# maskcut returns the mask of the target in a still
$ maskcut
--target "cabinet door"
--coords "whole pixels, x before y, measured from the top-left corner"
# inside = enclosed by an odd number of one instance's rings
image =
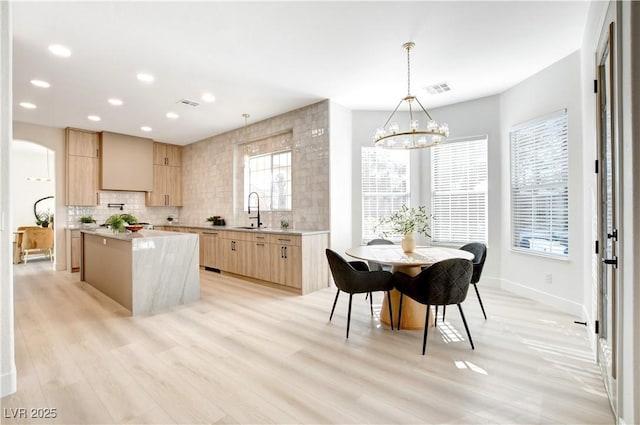
[[[175,167],[181,167],[182,163],[182,150],[181,146],[167,144],[166,147],[166,151],[167,165]]]
[[[298,288],[302,288],[302,272],[301,263],[302,255],[300,246],[271,244],[271,281],[288,286]]]
[[[153,191],[147,192],[146,199],[146,206],[165,206],[167,201],[166,178],[166,167],[159,165],[153,165],[153,176],[154,184]]]
[[[251,277],[267,281],[271,281],[271,272],[270,251],[271,245],[264,242],[252,242],[249,251],[249,255],[245,257],[246,261],[246,268],[247,274]]]
[[[157,142],[154,142],[153,147],[153,164],[156,165],[167,165],[166,162],[166,144]]]
[[[167,197],[167,205],[174,206],[182,206],[182,192],[181,167],[167,166],[165,172],[165,185]]]
[[[77,130],[67,128],[65,132],[67,144],[67,155],[81,156],[86,157],[98,158],[99,154],[99,133]]]
[[[250,249],[250,243],[247,241],[232,239],[224,239],[223,266],[223,270],[236,274],[243,275],[247,275],[247,262],[246,260],[249,255]]]
[[[67,158],[67,174],[66,178],[67,182],[66,205],[90,206],[94,206],[98,204],[98,157],[90,157],[69,155]]]
[[[80,242],[80,231],[71,231],[71,247],[70,252],[71,256],[70,260],[71,270],[73,272],[79,271],[80,267],[80,249],[81,251]]]
[[[203,257],[201,264],[206,267],[221,269],[221,249],[222,247],[220,235],[217,233],[203,232],[201,235],[201,250]]]

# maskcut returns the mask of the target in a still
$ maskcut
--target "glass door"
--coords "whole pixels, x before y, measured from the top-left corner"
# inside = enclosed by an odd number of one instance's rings
[[[616,96],[614,49],[614,23],[612,22],[602,34],[600,46],[597,53],[598,65],[598,127],[599,193],[599,206],[598,217],[599,239],[598,306],[598,357],[604,380],[612,405],[615,409],[616,391],[617,313],[618,251],[619,238],[617,221],[618,205],[618,140],[616,126],[617,121],[615,103]]]

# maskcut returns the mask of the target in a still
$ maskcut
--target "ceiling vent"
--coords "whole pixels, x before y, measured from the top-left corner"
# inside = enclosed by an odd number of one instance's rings
[[[177,102],[180,104],[193,107],[199,106],[199,103],[195,101],[185,98],[184,98]]]
[[[435,95],[447,92],[451,90],[450,86],[445,82],[446,83],[433,84],[435,85],[428,86],[424,88],[427,92],[427,93],[431,95]]]

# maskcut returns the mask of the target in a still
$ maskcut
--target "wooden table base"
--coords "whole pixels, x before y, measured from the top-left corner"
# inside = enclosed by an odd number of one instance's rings
[[[403,299],[402,320],[400,324],[400,329],[415,330],[424,329],[426,309],[426,305],[421,304],[404,295]],[[399,311],[399,306],[400,292],[395,289],[391,291],[391,302],[394,321],[394,326],[397,327],[397,322]],[[419,266],[395,266],[391,269],[393,273],[400,272],[407,274],[411,276],[415,276],[421,272],[422,268]],[[380,321],[390,327],[388,303],[386,295],[383,298],[383,302],[380,313]],[[433,310],[429,317],[429,326],[432,327],[434,323],[433,314]]]

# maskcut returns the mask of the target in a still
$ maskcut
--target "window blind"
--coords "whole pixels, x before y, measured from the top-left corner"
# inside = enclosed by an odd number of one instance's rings
[[[567,257],[569,252],[568,239],[569,218],[568,213],[568,122],[566,110],[514,127],[510,133],[511,155],[511,217],[512,247],[518,250]]]
[[[431,227],[431,234],[433,242],[448,243],[487,242],[487,137],[478,139],[453,141],[432,148],[431,155],[431,212],[433,216]]]
[[[394,234],[389,227],[381,227],[377,226],[379,218],[388,215],[397,210],[403,205],[409,206],[410,189],[409,184],[410,159],[409,151],[386,150],[373,147],[361,147],[362,207],[362,231],[364,243],[376,238],[380,237],[384,234],[386,239],[400,240],[403,235]]]

